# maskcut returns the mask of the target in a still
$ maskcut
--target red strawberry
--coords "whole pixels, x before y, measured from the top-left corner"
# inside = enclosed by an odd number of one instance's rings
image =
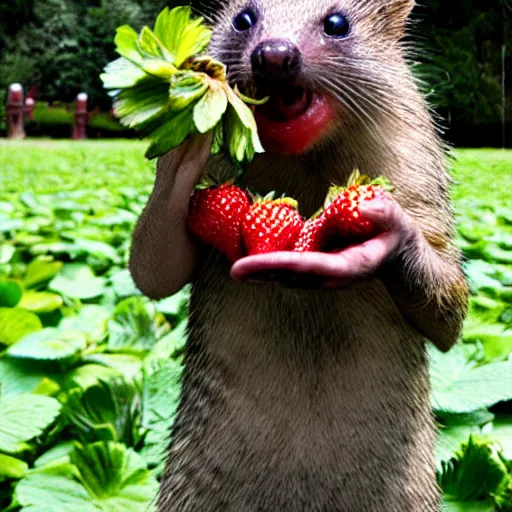
[[[297,202],[289,198],[284,198],[275,200],[264,198],[254,202],[246,213],[242,223],[242,234],[246,249],[249,255],[280,251],[291,250],[304,224],[303,220],[297,210]]]
[[[320,216],[306,221],[297,241],[296,242],[293,250],[297,252],[301,252],[322,251],[323,247],[325,244],[326,235],[323,229],[323,225],[326,219],[322,216]]]
[[[326,238],[334,236],[347,241],[357,239],[369,239],[377,233],[377,228],[373,222],[362,218],[359,211],[359,206],[362,202],[375,199],[390,200],[387,191],[390,187],[382,178],[371,183],[366,176],[361,177],[356,170],[349,180],[349,184],[346,188],[340,187],[332,187],[327,197],[325,208],[321,216],[325,219],[322,229]]]
[[[189,216],[187,220],[187,226],[190,232],[206,243],[214,247],[233,261],[240,259],[243,255],[241,228],[241,222],[250,205],[249,197],[246,192],[229,183],[219,186],[195,191],[191,199],[189,209]]]

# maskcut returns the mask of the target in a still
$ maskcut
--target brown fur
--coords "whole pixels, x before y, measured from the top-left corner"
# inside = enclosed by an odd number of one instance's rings
[[[172,435],[168,462],[158,501],[160,511],[200,512],[227,511],[333,512],[338,511],[426,512],[439,510],[439,494],[435,479],[433,453],[434,431],[429,401],[428,367],[424,334],[433,328],[450,331],[450,341],[438,343],[445,351],[457,336],[466,307],[467,288],[454,245],[445,152],[437,136],[430,115],[407,66],[399,42],[411,4],[408,0],[341,0],[335,6],[351,18],[353,33],[347,41],[326,41],[322,35],[321,21],[334,4],[329,0],[256,1],[262,20],[254,36],[234,36],[229,22],[247,3],[235,0],[224,7],[215,23],[211,53],[229,64],[232,79],[242,83],[250,79],[249,54],[262,38],[290,38],[299,45],[304,57],[304,80],[339,97],[340,114],[328,140],[303,157],[258,156],[245,176],[247,184],[258,191],[279,190],[297,198],[305,215],[318,209],[330,183],[343,183],[354,167],[371,176],[386,175],[396,187],[395,197],[424,235],[425,246],[408,248],[374,277],[344,289],[332,291],[304,291],[267,284],[240,284],[230,280],[228,262],[215,252],[205,255],[193,289],[182,401]],[[213,158],[209,172],[229,173],[228,165]]]

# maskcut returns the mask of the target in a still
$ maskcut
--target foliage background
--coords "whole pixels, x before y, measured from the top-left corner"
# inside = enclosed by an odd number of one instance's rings
[[[415,69],[426,80],[431,99],[447,122],[447,138],[459,145],[502,145],[502,120],[512,120],[512,89],[505,81],[506,113],[503,109],[502,78],[504,71],[512,72],[510,0],[425,0],[415,11],[411,31],[421,50],[416,59],[420,64]],[[37,98],[43,102],[72,102],[79,91],[89,93],[91,107],[107,110],[111,103],[102,88],[98,76],[104,65],[115,57],[112,36],[117,25],[128,23],[138,29],[145,24],[151,24],[164,5],[177,5],[180,1],[150,0],[15,0],[0,4],[0,95],[4,95],[7,85],[15,81],[21,82],[27,89],[37,85]],[[214,8],[221,0],[196,0],[197,7]],[[67,137],[68,131],[55,134]],[[5,104],[4,97],[0,96],[0,105]]]
[[[188,290],[156,303],[143,298],[126,271],[131,231],[152,187],[154,164],[143,159],[145,143],[134,141],[33,141],[0,142],[0,382],[0,510],[32,512],[142,512],[150,504],[163,468],[163,455],[178,401],[187,311]],[[512,192],[502,184],[511,177],[512,153],[499,150],[459,150],[453,171],[456,182],[453,190],[460,234],[457,240],[467,258],[466,267],[472,290],[471,307],[462,342],[445,355],[430,347],[433,404],[438,424],[437,468],[448,510],[471,512],[512,509]]]

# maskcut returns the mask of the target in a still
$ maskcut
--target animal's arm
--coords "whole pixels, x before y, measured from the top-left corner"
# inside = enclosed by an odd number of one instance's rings
[[[172,295],[193,279],[198,259],[198,252],[195,241],[191,238],[186,228],[186,222],[190,197],[197,182],[205,166],[210,153],[210,137],[199,137],[192,140],[188,140],[179,147],[158,160],[154,189],[143,212],[140,217],[133,234],[129,267],[135,283],[142,292],[154,300]]]
[[[380,201],[374,200],[359,207],[362,216],[374,221],[378,225],[382,226],[382,232],[374,238],[336,253],[307,252],[303,253],[283,252],[250,256],[236,262],[230,273],[235,279],[244,280],[283,270],[298,274],[319,276],[324,278],[324,287],[339,288],[364,278],[378,276],[384,281],[392,297],[404,316],[414,327],[428,338],[441,350],[446,351],[457,341],[465,314],[468,291],[459,261],[458,253],[451,243],[451,234],[448,223],[436,222],[436,212],[441,218],[443,212],[433,211],[431,218],[425,208],[419,218],[433,221],[432,226],[445,226],[446,230],[438,240],[433,233],[420,228],[421,222],[415,222],[414,217],[395,201]],[[447,212],[447,218],[451,220],[451,213]]]
[[[452,244],[451,233],[436,234],[416,229],[415,234],[397,254],[380,270],[380,275],[394,301],[404,316],[415,328],[429,339],[443,352],[448,351],[457,340],[460,335],[464,318],[466,314],[469,290],[461,265],[460,253]]]

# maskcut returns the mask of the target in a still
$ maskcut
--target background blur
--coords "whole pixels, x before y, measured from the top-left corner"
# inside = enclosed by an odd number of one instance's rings
[[[446,121],[447,139],[460,146],[503,146],[504,140],[503,123],[512,119],[512,88],[504,79],[507,71],[512,72],[512,45],[508,39],[510,0],[424,0],[414,13],[413,37],[423,48],[424,55],[415,70],[427,83],[432,102]],[[109,98],[102,89],[98,76],[105,64],[115,57],[112,35],[116,27],[126,23],[138,28],[152,23],[157,13],[170,2],[163,0],[14,0],[0,3],[0,110],[5,106],[4,97],[7,85],[12,82],[19,82],[38,100],[54,106],[72,102],[79,91],[89,93],[90,107],[106,111],[110,108]],[[40,105],[36,112],[35,121],[29,128],[29,134],[48,134],[67,137],[69,130],[62,126],[71,122],[64,109],[46,110]],[[104,119],[98,119],[90,125],[90,136],[107,136],[120,135],[121,127]],[[205,0],[202,5],[215,6],[215,0]],[[510,146],[512,135],[505,135]],[[0,120],[0,133],[5,126]]]
[[[143,512],[151,508],[164,467],[164,455],[179,402],[187,320],[189,287],[163,301],[149,301],[135,286],[127,269],[132,229],[153,187],[155,162],[144,159],[145,143],[123,128],[110,114],[111,105],[98,77],[106,63],[115,58],[113,39],[117,25],[150,26],[167,2],[158,0],[12,0],[0,2],[0,512]],[[432,404],[437,426],[436,462],[437,480],[444,493],[444,508],[451,512],[512,512],[512,149],[512,108],[512,73],[511,0],[424,0],[415,12],[411,37],[422,50],[412,70],[424,81],[425,92],[444,121],[445,138],[456,147],[449,168],[453,178],[452,194],[457,222],[456,242],[463,252],[465,269],[471,286],[470,311],[459,343],[446,355],[429,346]],[[27,139],[6,140],[6,90],[12,82],[22,83],[26,95],[37,100],[33,120],[26,122]],[[89,94],[88,140],[71,140],[76,96],[81,92]],[[219,0],[200,0],[210,10]]]

